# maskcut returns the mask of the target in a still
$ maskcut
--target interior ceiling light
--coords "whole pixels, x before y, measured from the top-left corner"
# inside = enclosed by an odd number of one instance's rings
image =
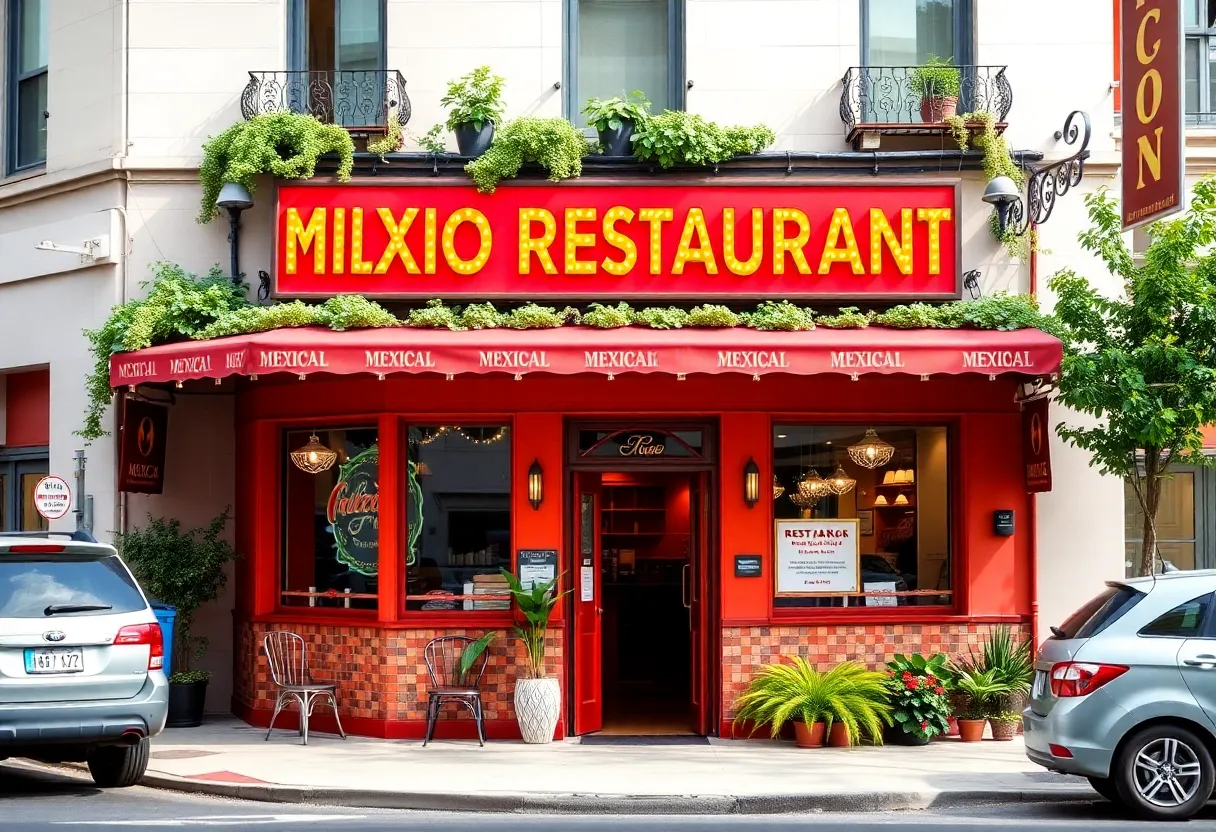
[[[785,487],[780,483],[776,475],[774,473],[773,480],[773,499],[775,500],[782,496],[785,491]]]
[[[877,436],[874,429],[870,428],[866,430],[864,437],[859,443],[849,446],[847,450],[852,461],[858,465],[870,469],[875,469],[887,464],[891,459],[895,450],[893,446]]]
[[[848,476],[842,465],[838,465],[836,470],[827,481],[832,492],[837,495],[842,495],[851,492],[856,485],[856,480]]]
[[[300,448],[290,453],[291,460],[298,468],[308,473],[315,474],[325,471],[332,467],[336,461],[338,456],[337,452],[320,443],[318,437],[314,434],[310,436],[309,442]]]

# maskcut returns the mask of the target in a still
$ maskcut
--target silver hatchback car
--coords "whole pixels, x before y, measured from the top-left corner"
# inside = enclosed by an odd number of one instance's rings
[[[1057,772],[1085,776],[1100,794],[1151,820],[1182,820],[1196,815],[1213,795],[1216,768],[1216,571],[1189,571],[1114,582],[1052,632],[1039,651],[1029,707],[1022,713],[1026,750],[1030,760]]]
[[[0,758],[23,757],[52,762],[85,761],[96,784],[105,787],[130,786],[142,779],[149,761],[149,738],[163,731],[167,714],[168,684],[163,670],[164,648],[161,628],[140,587],[112,546],[97,543],[85,531],[65,535],[0,533]]]

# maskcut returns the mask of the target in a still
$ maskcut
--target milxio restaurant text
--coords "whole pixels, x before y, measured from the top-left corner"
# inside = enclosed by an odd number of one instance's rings
[[[958,185],[952,183],[911,186],[853,185],[513,186],[485,196],[466,186],[365,186],[281,185],[277,193],[275,291],[279,296],[317,297],[349,292],[383,298],[675,298],[738,297],[942,299],[959,296]]]

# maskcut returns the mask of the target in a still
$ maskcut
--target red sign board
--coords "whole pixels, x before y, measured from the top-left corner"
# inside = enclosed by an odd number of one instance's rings
[[[159,494],[163,493],[168,414],[168,408],[134,399],[126,399],[122,427],[119,490],[136,493]]]
[[[287,297],[324,297],[347,292],[382,298],[521,299],[525,298],[618,299],[800,298],[953,299],[961,294],[958,184],[864,185],[514,185],[485,196],[469,186],[436,185],[382,186],[279,185],[276,218],[275,293]]]
[[[1120,0],[1121,37],[1122,169],[1122,225],[1125,230],[1145,224],[1182,210],[1185,198],[1182,53],[1183,33],[1180,0]]]
[[[1052,480],[1050,457],[1050,430],[1048,422],[1049,399],[1043,397],[1024,404],[1022,412],[1023,458],[1026,488],[1028,493],[1046,492],[1051,490]]]

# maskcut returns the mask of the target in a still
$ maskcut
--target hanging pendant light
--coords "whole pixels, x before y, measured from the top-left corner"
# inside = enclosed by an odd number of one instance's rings
[[[774,473],[773,480],[773,499],[775,500],[782,496],[785,491],[785,487],[780,483],[776,475]]]
[[[300,469],[308,473],[315,474],[325,471],[333,466],[338,456],[337,452],[320,443],[318,438],[314,433],[307,444],[290,453],[291,461]]]
[[[420,461],[415,466],[415,476],[420,478],[429,476],[433,473],[428,464],[424,461]]]
[[[851,460],[858,465],[870,469],[876,469],[888,463],[891,459],[895,450],[893,446],[877,436],[875,430],[871,428],[866,430],[864,437],[859,443],[852,445],[847,448]]]
[[[798,490],[790,491],[789,497],[790,501],[801,509],[808,510],[816,505],[822,498],[820,495],[810,494],[805,494]]]
[[[832,493],[838,495],[842,495],[851,491],[856,485],[856,480],[848,475],[839,463],[836,470],[827,481]]]

